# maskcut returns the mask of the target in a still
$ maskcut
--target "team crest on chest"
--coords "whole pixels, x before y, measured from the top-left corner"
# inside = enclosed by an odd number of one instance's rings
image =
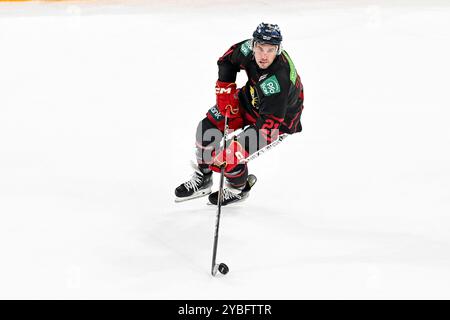
[[[257,92],[253,86],[250,86],[251,103],[254,108],[259,109],[259,101],[258,97]]]

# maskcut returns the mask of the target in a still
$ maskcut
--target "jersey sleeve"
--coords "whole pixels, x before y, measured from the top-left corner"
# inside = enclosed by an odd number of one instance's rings
[[[218,77],[219,80],[225,82],[235,82],[236,80],[237,74],[240,70],[245,68],[246,63],[251,59],[252,54],[251,44],[251,40],[245,40],[234,45],[221,57],[219,59],[217,63],[219,68]]]

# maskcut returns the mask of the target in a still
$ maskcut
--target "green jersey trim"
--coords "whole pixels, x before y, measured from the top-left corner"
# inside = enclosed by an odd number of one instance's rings
[[[283,50],[282,53],[286,58],[288,61],[290,68],[290,78],[291,82],[295,85],[297,76],[297,72],[295,66],[293,62],[289,56],[286,51]]]

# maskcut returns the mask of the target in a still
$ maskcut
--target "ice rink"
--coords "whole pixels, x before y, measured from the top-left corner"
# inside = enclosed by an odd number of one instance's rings
[[[450,5],[448,1],[234,1],[83,1],[0,3],[0,299],[450,299],[450,99],[449,95],[450,55]],[[206,198],[175,204],[173,188],[190,177],[189,161],[194,158],[195,127],[215,101],[216,61],[232,44],[248,38],[261,21],[279,24],[284,38],[284,46],[296,65],[305,87],[305,107],[302,118],[303,130],[250,164],[250,171],[259,178],[247,202],[223,209],[217,260],[230,266],[230,274],[213,278],[210,272],[216,207],[206,205]],[[240,72],[237,85],[246,83],[245,73]]]

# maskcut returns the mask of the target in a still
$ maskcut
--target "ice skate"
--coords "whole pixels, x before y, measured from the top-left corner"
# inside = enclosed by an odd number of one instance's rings
[[[197,166],[193,166],[195,171],[190,180],[183,183],[175,189],[175,202],[180,202],[189,200],[205,196],[211,194],[211,188],[213,183],[212,176],[212,172],[207,173],[203,173]]]
[[[222,206],[226,206],[227,205],[241,202],[248,198],[251,189],[257,180],[255,175],[250,174],[247,179],[245,186],[241,189],[234,188],[230,186],[226,187],[223,191],[223,195]],[[217,205],[218,197],[218,191],[210,194],[208,198],[209,202],[208,204],[213,205]]]

